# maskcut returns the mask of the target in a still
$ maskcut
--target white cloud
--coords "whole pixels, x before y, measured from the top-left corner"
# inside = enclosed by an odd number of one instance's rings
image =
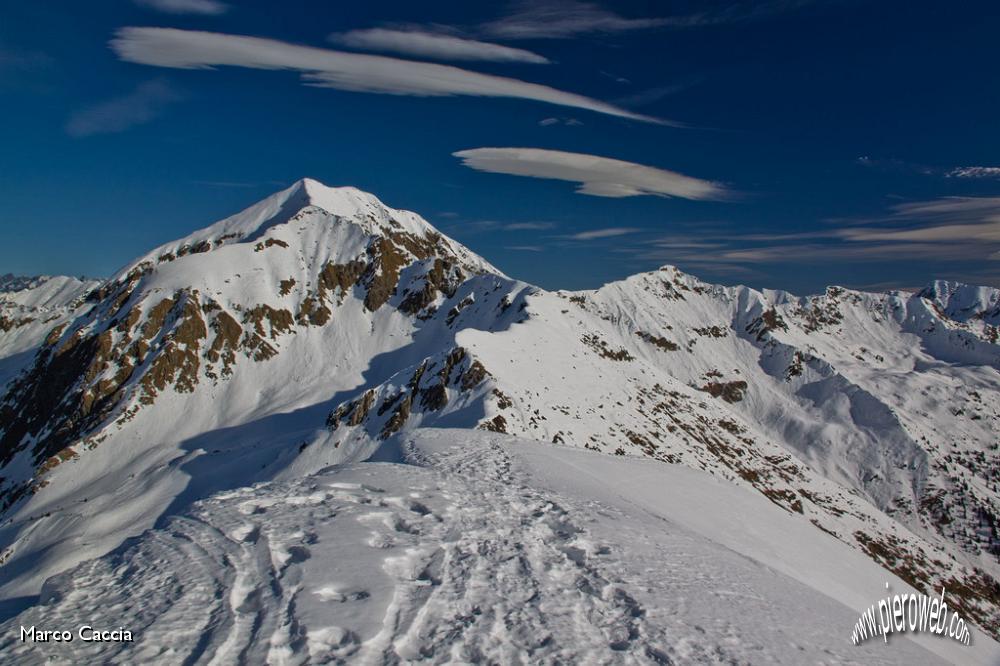
[[[134,0],[135,4],[165,13],[178,14],[220,15],[228,11],[229,5],[215,0]]]
[[[971,166],[954,168],[947,172],[946,176],[949,177],[975,179],[1000,179],[1000,167]]]
[[[614,227],[587,231],[567,236],[566,238],[574,240],[590,240],[614,237],[635,233],[642,229],[626,227]]]
[[[467,166],[480,171],[568,181],[580,183],[577,193],[613,198],[644,195],[652,195],[701,200],[718,200],[727,198],[728,191],[720,184],[691,177],[675,172],[624,161],[591,155],[533,148],[478,148],[452,153]]]
[[[181,95],[163,81],[156,80],[142,83],[129,93],[77,111],[69,118],[65,129],[70,136],[81,137],[97,134],[122,132],[132,127],[146,123],[157,117],[165,106],[180,99]]]
[[[506,246],[505,249],[518,251],[541,252],[545,250],[539,246],[526,246]]]
[[[540,55],[526,50],[444,34],[440,34],[418,30],[399,30],[383,28],[376,28],[331,35],[330,40],[345,47],[363,50],[389,52],[441,60],[483,61],[549,64],[550,60]]]
[[[451,66],[372,55],[351,53],[298,45],[270,39],[166,28],[127,27],[119,30],[110,45],[122,60],[149,65],[182,69],[207,69],[225,65],[258,69],[299,71],[306,82],[312,85],[359,92],[422,96],[450,96],[459,95],[516,98],[543,102],[653,123],[670,124],[665,121],[634,113],[591,98],[524,81],[474,72]]]

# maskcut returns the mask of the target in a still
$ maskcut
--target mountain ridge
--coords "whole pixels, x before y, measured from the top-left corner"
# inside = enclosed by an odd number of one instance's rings
[[[959,589],[963,613],[987,629],[1000,615],[998,503],[996,437],[1000,430],[996,290],[937,281],[918,294],[864,292],[835,287],[808,298],[781,291],[711,285],[669,266],[583,292],[550,292],[510,278],[414,214],[393,209],[355,188],[329,188],[305,178],[241,212],[135,259],[61,316],[0,402],[0,471],[6,519],[0,527],[0,593],[34,595],[46,576],[104,552],[202,497],[261,481],[295,477],[376,454],[386,441],[429,426],[493,431],[694,467],[756,491],[925,590],[941,583]]]

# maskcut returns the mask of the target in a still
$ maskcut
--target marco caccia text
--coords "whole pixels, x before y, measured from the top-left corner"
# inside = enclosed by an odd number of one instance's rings
[[[116,629],[97,629],[90,625],[81,625],[76,631],[62,630],[37,629],[33,625],[27,628],[22,625],[20,629],[20,642],[72,642],[76,640],[84,642],[133,642],[133,636],[131,631],[120,627]]]

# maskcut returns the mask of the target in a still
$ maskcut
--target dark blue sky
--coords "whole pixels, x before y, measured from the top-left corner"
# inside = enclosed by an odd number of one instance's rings
[[[707,280],[810,292],[829,284],[913,287],[937,277],[1000,285],[1000,7],[995,3],[818,1],[694,2],[333,3],[325,1],[111,0],[103,2],[5,3],[0,30],[0,225],[0,272],[105,275],[147,249],[224,217],[303,176],[371,191],[391,206],[412,209],[510,274],[549,288],[584,288],[671,262]]]

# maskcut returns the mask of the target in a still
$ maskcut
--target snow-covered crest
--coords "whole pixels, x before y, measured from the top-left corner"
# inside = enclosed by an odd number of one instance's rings
[[[111,280],[120,280],[139,267],[191,254],[197,254],[236,244],[253,244],[271,237],[280,237],[282,228],[295,219],[308,218],[312,224],[323,227],[307,235],[306,242],[318,240],[316,233],[330,235],[335,229],[341,232],[333,237],[353,234],[337,227],[351,227],[357,235],[366,236],[404,233],[419,237],[442,234],[416,213],[392,208],[381,202],[376,196],[353,187],[329,187],[313,179],[303,178],[283,190],[271,195],[242,211],[179,239],[160,246],[122,268]],[[459,244],[442,237],[448,248],[462,259],[487,271],[500,274],[497,269]]]

